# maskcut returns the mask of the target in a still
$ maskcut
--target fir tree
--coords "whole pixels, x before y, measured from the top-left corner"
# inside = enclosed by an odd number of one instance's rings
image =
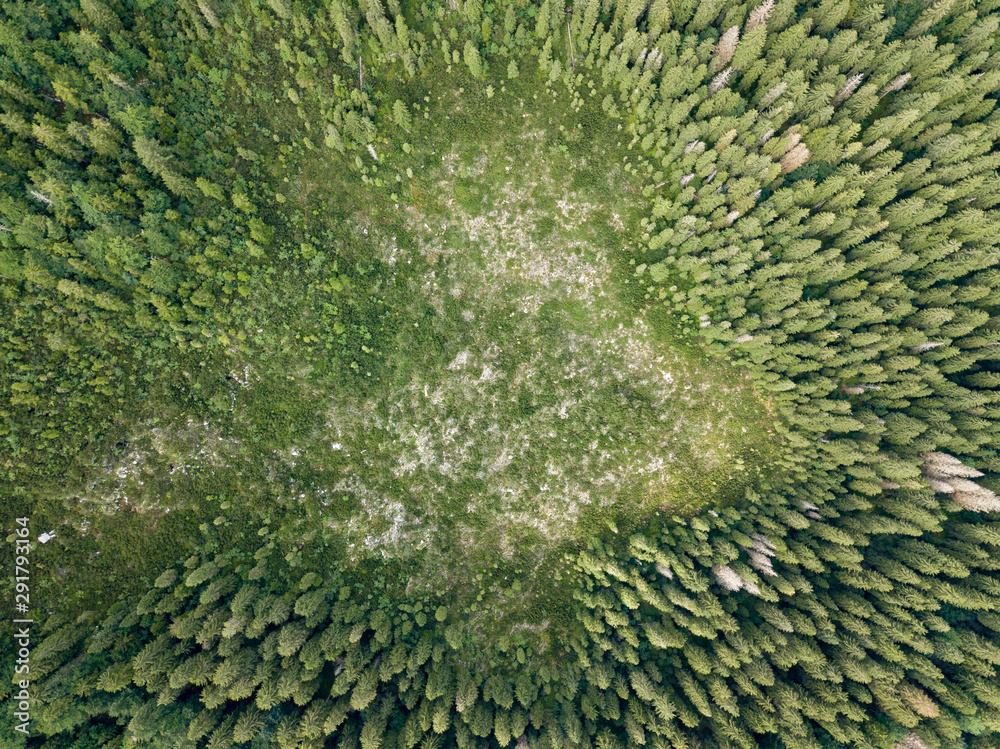
[[[463,53],[463,58],[468,68],[471,75],[476,78],[482,78],[484,73],[482,62],[478,50],[471,41],[466,41]]]

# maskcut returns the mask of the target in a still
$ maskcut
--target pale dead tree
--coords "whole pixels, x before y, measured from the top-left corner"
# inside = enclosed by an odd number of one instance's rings
[[[758,551],[751,550],[747,553],[750,558],[750,566],[765,575],[771,576],[775,576],[778,574],[774,571],[770,557]]]
[[[744,582],[740,575],[726,565],[716,565],[711,568],[714,575],[719,584],[724,588],[731,591],[739,591],[743,586]]]
[[[735,339],[735,343],[739,344],[746,343],[750,342],[750,341],[754,340],[754,336],[749,334],[744,334]]]
[[[527,738],[525,734],[522,734],[518,739],[515,749],[531,749]]]
[[[795,170],[807,161],[810,155],[809,149],[804,144],[798,143],[783,156],[780,161],[781,168],[783,173],[787,174]]]
[[[939,705],[923,690],[912,684],[903,682],[897,686],[897,690],[905,702],[919,715],[923,717],[932,719],[938,717],[940,713]]]
[[[1000,497],[992,491],[973,482],[963,479],[957,479],[952,481],[955,491],[952,501],[967,510],[978,513],[989,512],[1000,512]]]
[[[957,457],[941,452],[929,452],[923,454],[922,473],[929,487],[936,492],[950,495],[955,503],[967,510],[975,512],[1000,512],[1000,497],[993,491],[970,480],[984,476],[982,472],[964,464]]]
[[[733,71],[733,67],[728,67],[717,75],[715,77],[710,84],[708,90],[708,94],[709,96],[713,95],[726,86],[727,83]]]
[[[926,742],[915,733],[911,733],[902,740],[893,745],[892,749],[938,749]]]
[[[954,456],[941,452],[927,452],[922,455],[924,473],[944,479],[952,477],[979,478],[986,475],[972,467],[966,465]]]
[[[685,187],[692,181],[694,177],[694,173],[690,173],[683,176],[680,181],[680,186]]]
[[[891,92],[900,90],[911,80],[912,74],[908,72],[898,76],[892,80],[889,84],[885,86],[879,94],[879,99]]]
[[[723,33],[718,42],[713,52],[716,59],[714,64],[716,69],[722,68],[732,59],[734,55],[739,42],[740,34],[738,26],[732,26]]]
[[[864,76],[859,73],[849,78],[831,101],[831,105],[836,106],[845,100],[856,90],[863,80]]]
[[[704,148],[705,143],[699,140],[694,140],[685,147],[684,152],[685,154],[689,154],[693,151],[700,147]]]
[[[752,548],[747,550],[750,560],[750,566],[767,576],[778,576],[774,570],[771,558],[775,556],[775,546],[767,537],[759,533],[749,533],[752,543]]]
[[[952,494],[955,492],[955,488],[950,483],[931,477],[926,477],[926,480],[929,486],[937,493]]]
[[[220,24],[212,7],[205,0],[201,0],[197,3],[199,9],[213,29],[219,29]]]
[[[53,206],[55,202],[39,191],[33,190],[29,191],[32,197],[40,202],[44,203],[48,206]]]
[[[772,138],[775,132],[774,129],[770,129],[765,132],[759,141],[760,145],[764,145],[769,140]]]
[[[919,353],[922,352],[927,351],[940,346],[946,345],[946,342],[933,342],[929,341],[910,348],[911,351]]]
[[[674,576],[672,570],[668,566],[658,563],[655,566],[656,571],[668,579],[672,580]]]
[[[733,210],[727,214],[726,219],[727,226],[732,226],[735,221],[741,214],[739,210]]]
[[[760,589],[753,581],[746,579],[727,565],[715,565],[711,569],[721,587],[734,592],[741,589],[745,590],[753,595],[760,595]]]
[[[748,33],[755,28],[766,24],[773,10],[775,4],[774,0],[768,0],[750,12],[744,28],[744,34]]]
[[[748,535],[753,540],[753,548],[760,553],[770,556],[774,556],[775,554],[774,550],[776,547],[774,543],[766,536],[755,532]]]

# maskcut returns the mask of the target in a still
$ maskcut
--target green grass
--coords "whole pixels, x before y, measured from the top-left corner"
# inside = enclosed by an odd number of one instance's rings
[[[567,119],[565,96],[534,95],[531,83],[486,97],[480,84],[466,79],[456,91],[445,76],[434,91],[386,84],[385,103],[404,97],[415,107],[412,136],[390,126],[375,146],[379,162],[363,152],[363,175],[345,170],[341,156],[325,151],[276,163],[271,188],[285,198],[267,218],[279,227],[266,276],[244,307],[242,329],[228,355],[183,363],[142,408],[120,453],[107,458],[90,486],[65,493],[89,509],[72,509],[78,530],[89,515],[101,520],[79,532],[103,550],[114,549],[113,527],[162,523],[185,538],[175,545],[180,557],[208,538],[220,548],[252,548],[261,525],[302,566],[344,562],[375,575],[393,569],[397,596],[442,599],[476,642],[533,643],[535,653],[551,648],[573,621],[567,555],[595,535],[626,535],[655,516],[686,514],[733,501],[762,474],[779,446],[766,419],[770,406],[740,371],[708,359],[682,332],[687,323],[647,299],[630,263],[646,207],[637,180],[622,167],[627,154],[594,98]],[[294,139],[300,122],[274,114],[266,126],[284,140]],[[142,579],[159,572],[151,562]]]

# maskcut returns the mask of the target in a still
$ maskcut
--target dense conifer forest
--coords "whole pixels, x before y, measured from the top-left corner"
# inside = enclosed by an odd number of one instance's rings
[[[14,749],[265,749],[632,749],[999,749],[1000,714],[1000,0],[166,0],[0,0],[0,523],[11,551],[30,523],[30,727],[14,729],[24,674],[4,656],[2,746]]]

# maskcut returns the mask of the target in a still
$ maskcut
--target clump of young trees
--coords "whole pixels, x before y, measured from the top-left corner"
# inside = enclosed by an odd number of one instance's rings
[[[993,3],[693,2],[478,3],[325,2],[149,3],[86,0],[32,5],[6,1],[2,23],[0,273],[11,326],[2,341],[5,427],[18,456],[1,466],[13,475],[58,452],[58,418],[120,395],[120,357],[215,345],[268,251],[274,228],[263,221],[269,154],[254,153],[219,109],[227,85],[253,101],[254,73],[277,57],[285,76],[277,104],[303,120],[301,149],[337,159],[379,191],[388,166],[369,157],[380,135],[418,144],[422,121],[402,99],[377,95],[378,76],[462,75],[463,85],[530,84],[541,96],[563,86],[580,98],[597,96],[632,144],[627,170],[644,177],[650,209],[635,270],[651,302],[704,322],[695,334],[713,353],[739,361],[771,394],[790,448],[770,478],[733,507],[658,524],[615,547],[595,539],[577,557],[578,634],[567,642],[575,656],[553,664],[511,648],[506,662],[479,668],[459,615],[438,602],[374,599],[341,569],[285,587],[277,563],[238,570],[223,557],[194,556],[182,570],[168,570],[140,602],[122,602],[108,614],[53,626],[33,657],[39,673],[36,728],[46,746],[397,746],[664,747],[993,746],[1000,729],[1000,585],[998,581],[998,314],[1000,17]]]

